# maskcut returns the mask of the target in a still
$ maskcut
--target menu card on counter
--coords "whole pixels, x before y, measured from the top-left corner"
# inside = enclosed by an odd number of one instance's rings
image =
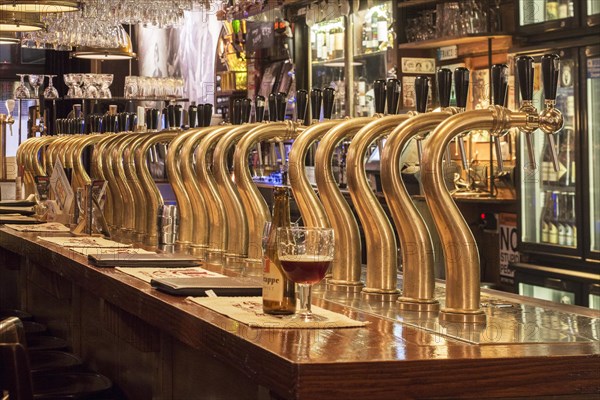
[[[174,268],[162,268],[158,267],[150,268],[141,268],[119,267],[114,268],[119,271],[142,280],[149,283],[154,279],[169,278],[191,278],[226,277],[224,275],[210,271],[200,267]]]

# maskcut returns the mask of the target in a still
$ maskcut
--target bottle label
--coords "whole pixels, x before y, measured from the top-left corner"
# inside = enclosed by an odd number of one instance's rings
[[[378,22],[377,27],[377,38],[379,42],[386,42],[388,37],[388,25],[386,20],[383,20]]]
[[[281,271],[275,266],[271,262],[266,256],[263,260],[263,290],[262,296],[264,300],[280,302],[283,301],[284,295],[284,277]]]
[[[549,224],[544,222],[542,225],[542,229],[541,240],[543,243],[548,243],[549,241]]]
[[[342,32],[336,32],[334,38],[335,36],[335,50],[338,51],[343,51],[344,49],[344,33]]]
[[[569,224],[566,225],[565,234],[565,245],[571,247],[575,246],[574,245],[573,238],[573,227]]]
[[[564,246],[566,245],[566,228],[564,224],[559,224],[558,227],[558,244]]]
[[[556,244],[558,244],[558,227],[553,222],[552,224],[551,222],[548,237],[549,235],[549,243]]]

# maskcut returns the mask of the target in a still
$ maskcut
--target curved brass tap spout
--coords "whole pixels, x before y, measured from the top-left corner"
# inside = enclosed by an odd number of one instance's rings
[[[398,246],[393,228],[380,203],[370,186],[365,167],[366,153],[373,142],[388,133],[399,124],[411,117],[405,114],[388,116],[371,122],[356,133],[349,147],[347,156],[348,174],[348,188],[359,218],[362,224],[365,236],[367,256],[367,263],[366,284],[363,290],[363,295],[375,297],[383,301],[394,301],[398,296],[397,283],[398,265],[397,256]]]
[[[207,134],[201,139],[195,152],[196,158],[196,174],[198,178],[199,187],[206,202],[208,213],[210,230],[209,231],[209,245],[206,258],[207,263],[222,265],[227,243],[228,235],[227,216],[223,201],[218,190],[216,181],[211,169],[214,148],[218,141],[231,130],[231,126],[227,126],[215,130]]]
[[[23,182],[25,186],[25,197],[30,194],[35,193],[35,176],[48,176],[43,166],[40,162],[40,157],[44,161],[46,157],[46,146],[54,142],[58,138],[55,136],[42,136],[42,137],[27,139],[19,148],[17,154],[17,162],[19,166],[22,166],[23,176]]]
[[[118,239],[121,234],[121,230],[123,227],[123,213],[125,213],[121,191],[112,168],[113,159],[111,154],[114,147],[122,140],[127,137],[127,134],[116,134],[111,136],[104,144],[101,157],[98,160],[98,165],[102,170],[102,174],[107,182],[111,194],[112,206],[112,221],[111,232]]]
[[[77,141],[77,145],[73,148],[72,156],[73,174],[73,180],[76,184],[77,187],[82,187],[91,184],[92,180],[85,169],[82,160],[83,151],[89,146],[95,145],[97,143],[104,137],[100,134],[92,134],[79,137]]]
[[[182,182],[186,193],[191,202],[192,208],[193,223],[192,252],[199,257],[206,258],[211,227],[209,223],[208,206],[202,192],[199,187],[193,165],[194,152],[199,141],[208,134],[214,130],[224,128],[221,126],[213,126],[200,129],[191,134],[181,143],[178,158],[179,157],[177,174],[174,177],[178,180],[173,182]]]
[[[183,143],[192,135],[198,132],[201,129],[191,129],[176,136],[170,144],[167,156],[166,163],[168,179],[176,198],[180,218],[177,243],[177,248],[184,251],[193,243],[194,225],[195,221],[194,214],[194,208],[201,208],[204,214],[206,213],[204,204],[196,204],[192,205],[191,197],[186,190],[181,174],[180,165],[180,151]]]
[[[136,220],[145,213],[145,209],[135,202],[135,197],[134,190],[127,177],[124,164],[124,152],[139,135],[135,133],[124,134],[124,138],[120,140],[113,146],[110,155],[111,159],[110,163],[119,188],[122,199],[123,206],[122,221],[123,225],[122,230],[125,235],[125,239],[134,242],[139,241],[140,235],[143,235],[144,231],[140,232],[136,231]]]
[[[131,135],[136,135],[133,140],[131,140],[124,150],[123,155],[123,168],[126,180],[132,191],[136,213],[136,217],[134,222],[133,243],[143,243],[143,233],[146,228],[144,224],[144,219],[139,217],[147,208],[146,195],[146,191],[138,179],[135,163],[135,148],[140,145],[140,143],[148,137],[152,133],[144,132],[145,133],[133,134]]]
[[[452,139],[461,133],[476,129],[492,131],[506,130],[515,127],[523,127],[531,125],[531,116],[526,113],[509,111],[498,106],[493,106],[486,110],[475,110],[449,117],[434,130],[425,146],[423,157],[422,181],[424,193],[442,242],[446,271],[446,299],[445,308],[441,310],[440,318],[445,321],[458,322],[485,323],[485,315],[480,308],[480,269],[478,249],[472,233],[451,196],[445,185],[442,165],[446,147]]]
[[[265,222],[270,221],[271,216],[267,204],[252,180],[249,167],[248,156],[251,148],[261,141],[270,140],[280,141],[294,138],[303,128],[292,122],[276,122],[259,126],[251,130],[239,140],[234,156],[234,174],[238,188],[248,220],[249,237],[248,252],[248,257],[245,262],[248,266],[259,268],[262,264],[262,234]]]
[[[332,277],[328,282],[329,287],[333,290],[352,292],[359,292],[364,284],[360,281],[361,271],[361,242],[358,224],[349,206],[338,187],[333,174],[331,163],[334,150],[343,139],[352,137],[363,127],[375,119],[369,117],[345,120],[329,130],[323,137],[317,149],[315,159],[315,176],[319,195],[332,228],[334,229],[336,242],[334,260],[332,264]]]
[[[179,131],[164,131],[150,136],[139,145],[135,150],[135,161],[138,177],[141,183],[148,191],[148,205],[145,213],[141,213],[145,221],[146,228],[145,232],[144,243],[151,246],[158,246],[158,231],[157,222],[159,207],[164,204],[162,196],[149,171],[146,158],[150,147],[157,143],[171,141]]]
[[[310,227],[331,227],[330,223],[322,203],[319,199],[315,191],[306,176],[305,169],[305,161],[309,148],[332,128],[337,125],[343,122],[343,120],[336,120],[334,121],[327,121],[310,126],[295,139],[289,153],[289,167],[288,171],[289,175],[290,183],[294,197],[300,211],[305,226]]]
[[[94,179],[107,180],[106,199],[104,207],[104,213],[105,219],[110,227],[114,226],[113,213],[114,201],[112,197],[113,195],[107,178],[104,174],[103,165],[106,162],[103,159],[104,147],[117,135],[105,133],[100,140],[94,147],[92,154],[91,169],[91,175]]]
[[[448,118],[452,114],[447,112],[419,114],[401,124],[390,133],[381,158],[381,170],[382,188],[400,239],[403,271],[403,287],[402,296],[398,299],[401,309],[420,311],[438,311],[439,303],[434,297],[435,282],[434,269],[434,249],[428,228],[414,204],[405,186],[401,176],[401,155],[410,140],[423,133],[431,131],[440,123]]]
[[[228,157],[230,149],[246,134],[257,126],[264,125],[263,123],[256,123],[233,127],[218,142],[213,153],[213,172],[217,187],[225,209],[227,210],[226,219],[228,233],[227,238],[226,251],[224,257],[224,265],[230,267],[241,267],[248,253],[248,221],[240,195],[230,173],[228,163]]]
[[[48,146],[47,152],[46,165],[46,170],[48,175],[51,176],[55,164],[58,158],[59,160],[58,153],[62,150],[60,150],[62,146],[65,142],[69,140],[70,136],[60,136]],[[61,156],[61,162],[64,168],[64,161]]]

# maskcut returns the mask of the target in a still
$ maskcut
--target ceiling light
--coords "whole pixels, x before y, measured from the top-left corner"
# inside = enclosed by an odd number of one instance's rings
[[[20,40],[17,36],[17,32],[2,32],[0,35],[0,44],[17,44],[21,41]]]
[[[71,55],[76,58],[98,60],[127,60],[137,57],[133,50],[130,37],[123,31],[127,40],[127,44],[117,48],[107,48],[85,47],[77,47],[75,51]]]
[[[0,0],[0,10],[33,13],[49,13],[68,12],[77,11],[80,7],[79,1],[63,0],[38,0],[40,1],[32,0]]]
[[[0,10],[0,33],[11,32],[27,32],[36,31],[41,29],[45,26],[40,20],[37,14],[26,13],[8,12]]]

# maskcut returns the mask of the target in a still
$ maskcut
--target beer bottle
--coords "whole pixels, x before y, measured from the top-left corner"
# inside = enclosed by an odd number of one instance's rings
[[[274,197],[273,216],[270,230],[267,238],[263,260],[263,312],[269,314],[285,315],[286,314],[294,314],[296,306],[295,284],[286,278],[279,261],[277,249],[277,237],[276,233],[278,227],[287,227],[291,225],[290,218],[290,196],[288,187],[275,187],[274,192]]]
[[[553,207],[552,204],[552,191],[546,191],[544,198],[544,206],[542,211],[541,222],[541,243],[549,243],[549,233]]]
[[[559,244],[559,234],[558,236],[559,224],[558,219],[560,212],[560,200],[559,202],[560,194],[558,191],[552,191],[552,214],[551,218],[549,222],[549,231],[548,235],[549,239],[549,243],[554,244]]]

